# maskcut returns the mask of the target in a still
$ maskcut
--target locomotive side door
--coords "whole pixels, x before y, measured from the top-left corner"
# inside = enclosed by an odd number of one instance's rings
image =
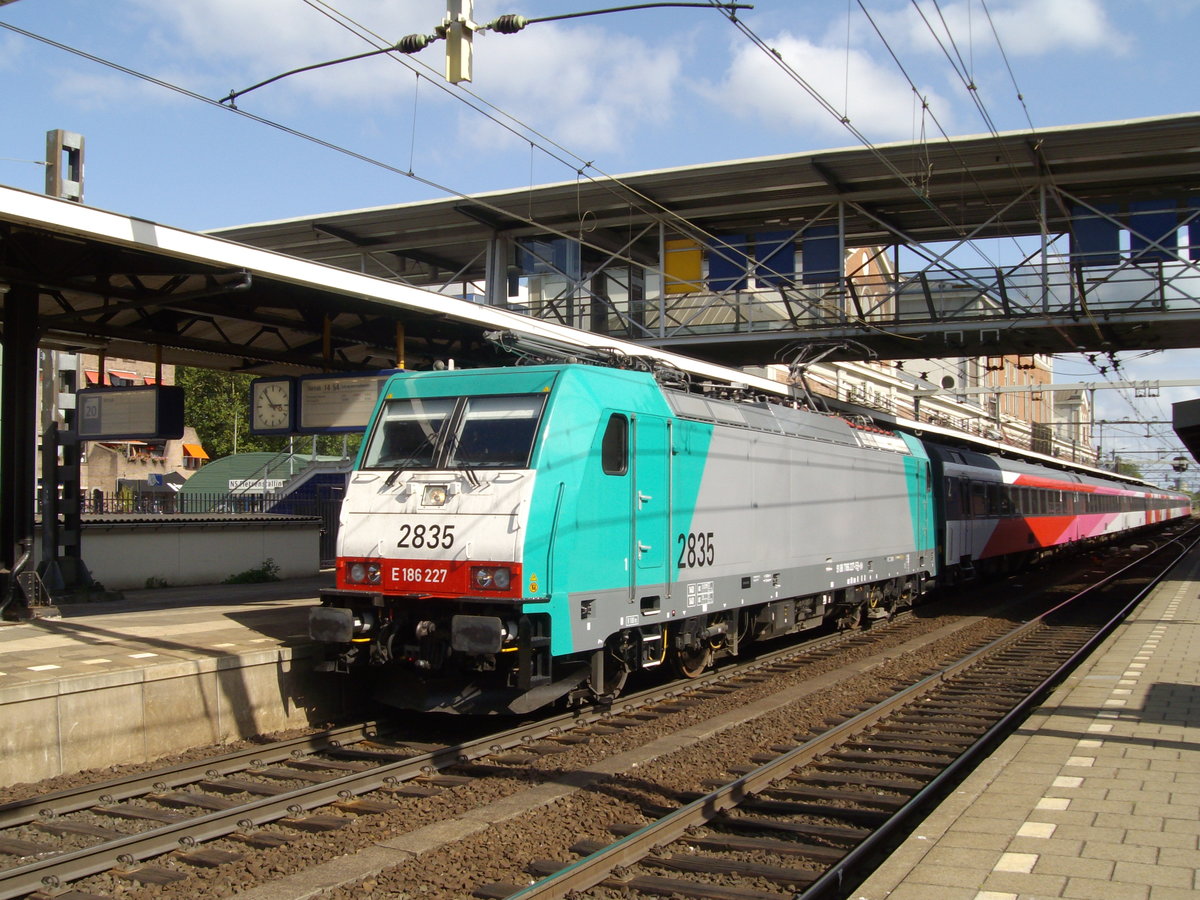
[[[671,551],[671,457],[672,437],[671,422],[659,417],[639,415],[633,418],[633,495],[631,504],[633,516],[633,584],[640,597],[645,592],[659,597],[660,604],[669,595]],[[647,605],[649,596],[643,599],[643,609],[655,608]],[[662,588],[661,594],[651,588],[660,584]]]
[[[934,561],[930,555],[935,544],[934,540],[933,480],[930,461],[921,459],[917,464],[917,475],[916,479],[917,501],[916,505],[918,510],[915,539],[916,547],[927,560],[927,564],[932,568]]]

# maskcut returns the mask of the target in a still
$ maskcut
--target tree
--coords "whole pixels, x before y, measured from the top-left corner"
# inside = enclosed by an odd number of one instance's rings
[[[176,370],[176,383],[185,390],[185,424],[196,429],[198,438],[211,458],[215,459],[233,454],[260,451],[281,452],[289,448],[288,436],[250,434],[249,428],[249,409],[250,385],[256,376],[205,369],[179,366]],[[349,455],[354,456],[361,441],[361,434],[324,434],[316,436],[316,452],[328,456],[341,456],[344,445]],[[297,456],[303,456],[312,452],[313,440],[311,436],[299,436],[294,439]]]
[[[1115,472],[1120,475],[1138,479],[1144,479],[1143,473],[1138,465],[1134,462],[1118,458],[1116,458]]]
[[[262,451],[277,452],[287,448],[287,437],[255,435],[249,432],[249,406],[250,384],[254,377],[247,374],[179,366],[176,371],[176,383],[185,390],[185,424],[194,428],[201,443],[211,458],[220,458],[235,453]]]

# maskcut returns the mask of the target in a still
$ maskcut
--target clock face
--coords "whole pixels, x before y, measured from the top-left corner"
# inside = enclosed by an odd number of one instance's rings
[[[292,420],[292,381],[286,380],[260,380],[252,383],[251,412],[251,428],[256,431],[289,431]]]

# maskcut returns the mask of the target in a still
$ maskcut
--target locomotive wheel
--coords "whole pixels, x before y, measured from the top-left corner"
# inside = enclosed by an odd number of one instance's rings
[[[689,679],[698,677],[703,673],[710,663],[712,654],[710,648],[704,646],[684,649],[677,648],[672,651],[672,665],[675,671],[681,676]]]
[[[702,635],[710,620],[706,615],[689,619],[679,623],[670,630],[670,653],[672,667],[677,674],[688,679],[699,677],[712,661],[713,653],[710,642]]]
[[[867,617],[867,608],[865,603],[860,603],[859,605],[846,608],[836,620],[836,627],[838,631],[853,631],[864,627]]]
[[[601,684],[597,685],[589,679],[588,685],[597,701],[604,702],[610,702],[618,696],[623,688],[630,672],[629,666],[622,660],[618,658],[612,653],[606,653],[604,664],[604,676]]]

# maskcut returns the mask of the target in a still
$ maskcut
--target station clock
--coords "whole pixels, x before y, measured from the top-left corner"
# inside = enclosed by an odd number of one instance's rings
[[[250,431],[259,434],[292,434],[294,422],[295,380],[290,377],[259,378],[251,383],[250,394]]]

